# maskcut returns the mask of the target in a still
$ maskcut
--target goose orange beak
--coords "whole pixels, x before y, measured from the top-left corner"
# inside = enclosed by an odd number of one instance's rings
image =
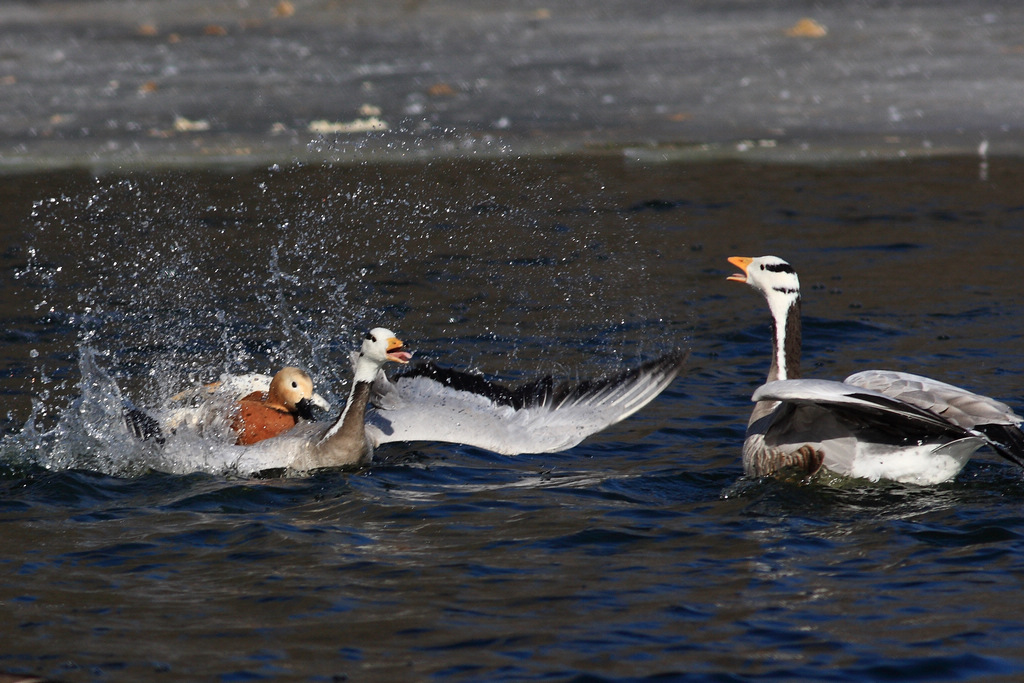
[[[732,256],[727,259],[729,262],[743,271],[742,273],[736,273],[728,276],[727,280],[736,282],[747,283],[747,278],[746,273],[748,267],[753,260],[752,258],[748,257]]]
[[[412,353],[405,350],[403,342],[397,338],[393,337],[387,340],[387,349],[386,356],[388,360],[406,365],[412,358]]]

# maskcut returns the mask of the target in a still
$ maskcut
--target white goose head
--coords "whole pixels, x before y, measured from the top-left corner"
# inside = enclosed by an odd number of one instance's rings
[[[397,338],[393,332],[385,328],[377,327],[366,333],[356,360],[356,381],[372,381],[378,370],[388,361],[406,364],[412,358],[412,354],[406,350],[402,341]]]
[[[800,315],[800,290],[799,279],[795,271],[789,263],[777,256],[745,257],[729,257],[728,261],[743,271],[730,276],[727,280],[746,283],[762,293],[769,305],[773,320],[773,340],[774,352],[768,380],[799,378],[801,334]]]
[[[787,304],[800,297],[800,290],[799,279],[795,271],[789,263],[777,256],[745,257],[734,256],[727,260],[744,272],[730,275],[727,280],[746,283],[758,290],[768,299],[770,304],[773,300],[785,301]]]

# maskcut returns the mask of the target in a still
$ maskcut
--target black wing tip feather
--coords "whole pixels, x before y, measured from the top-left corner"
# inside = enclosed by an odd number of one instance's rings
[[[1018,425],[1004,424],[988,424],[977,426],[975,429],[986,437],[990,446],[1002,457],[1020,467],[1024,468],[1024,434]]]
[[[159,445],[163,445],[165,441],[161,428],[157,420],[140,409],[126,405],[123,410],[124,419],[127,427],[132,434],[137,438],[144,441],[152,440]]]
[[[575,382],[565,382],[558,386],[551,398],[552,403],[559,404],[569,400],[579,399],[599,393],[611,387],[634,382],[645,376],[663,377],[669,383],[678,375],[689,355],[689,350],[675,350],[656,358],[645,362],[636,367],[627,369],[608,376],[590,380],[586,379]]]
[[[913,441],[922,441],[938,438],[957,439],[968,435],[969,431],[955,425],[931,412],[891,397],[849,391],[845,396],[862,401],[860,405],[816,399],[783,398],[780,410],[765,418],[773,425],[785,423],[796,411],[812,405],[826,410],[850,428],[862,433],[865,438],[888,444],[904,445]]]
[[[929,425],[932,432],[943,433],[958,437],[964,435],[969,431],[954,424],[948,420],[926,409],[896,398],[853,392],[849,396],[885,409],[896,411],[908,416],[916,417],[922,425]]]
[[[1002,457],[1024,469],[1024,434],[1019,425],[1007,424],[992,424],[978,425],[971,430],[960,427],[927,410],[894,398],[858,393],[850,393],[853,397],[884,408],[896,409],[908,415],[915,415],[922,421],[918,424],[924,430],[923,434],[943,434],[953,437],[960,437],[972,432],[982,434],[993,450]],[[905,440],[913,437],[904,424],[891,429],[892,434]],[[845,413],[848,420],[863,418],[866,413],[859,409],[851,409]],[[880,426],[884,429],[885,421],[881,420],[873,424],[876,428]],[[835,412],[844,412],[838,408]]]
[[[485,376],[439,366],[431,361],[420,362],[399,375],[399,377],[426,377],[451,388],[484,396],[498,404],[507,405],[515,409],[532,408],[549,405],[559,405],[567,401],[598,393],[604,389],[649,375],[661,376],[669,381],[679,374],[689,354],[689,350],[675,350],[633,368],[600,378],[556,383],[550,374],[514,387],[489,380]]]
[[[482,395],[497,403],[512,405],[514,398],[514,391],[504,385],[488,380],[485,376],[464,371],[457,370],[438,365],[432,361],[421,361],[397,375],[394,379],[424,377],[456,390]]]

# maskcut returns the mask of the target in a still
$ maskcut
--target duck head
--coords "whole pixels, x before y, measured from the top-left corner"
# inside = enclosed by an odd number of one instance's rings
[[[329,403],[313,391],[313,382],[310,376],[304,371],[295,367],[285,367],[274,375],[270,385],[267,398],[267,404],[279,407],[304,419],[313,420],[313,407],[325,410],[331,409]]]

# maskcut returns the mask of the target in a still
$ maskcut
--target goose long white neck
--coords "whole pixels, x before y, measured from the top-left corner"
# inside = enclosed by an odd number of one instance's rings
[[[360,354],[356,359],[354,365],[353,388],[356,383],[363,382],[371,383],[375,381],[376,377],[382,366],[382,364],[367,358],[364,354]]]
[[[802,342],[801,323],[801,303],[799,290],[775,290],[767,291],[766,296],[772,316],[773,353],[767,381],[790,379],[796,379],[800,377],[801,346]]]
[[[730,257],[728,261],[742,270],[741,274],[731,275],[728,280],[746,283],[761,293],[767,301],[772,317],[773,353],[767,381],[794,379],[800,377],[801,333],[800,304],[800,287],[798,275],[789,263],[775,256],[768,255],[757,257]]]

